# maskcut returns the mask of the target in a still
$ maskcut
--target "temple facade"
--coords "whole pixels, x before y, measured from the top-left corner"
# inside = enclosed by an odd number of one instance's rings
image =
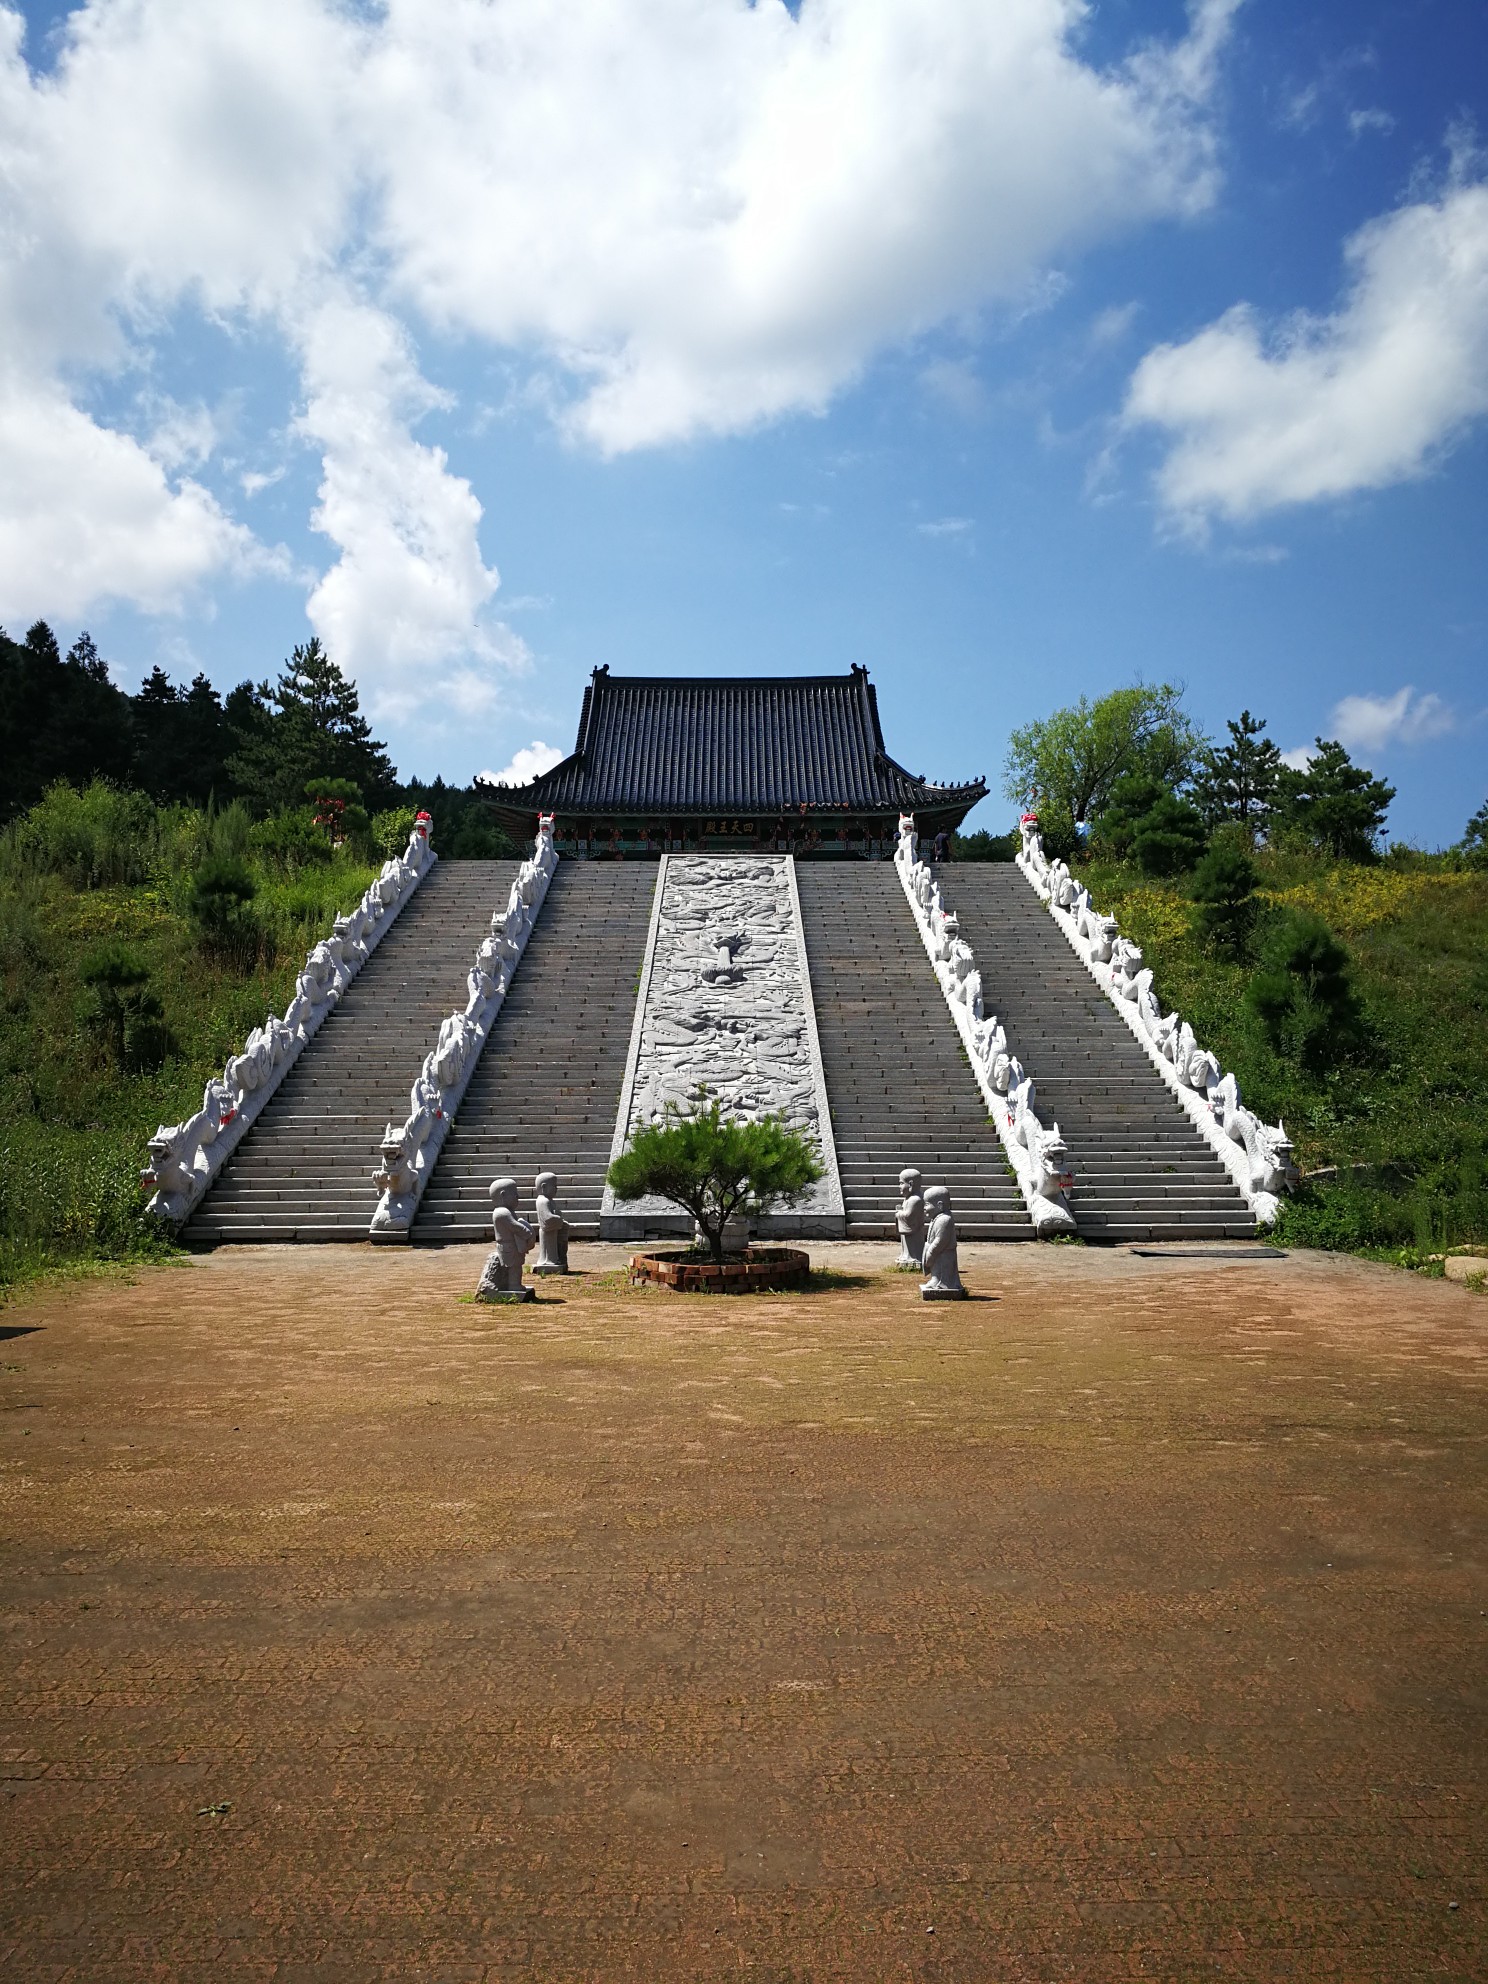
[[[921,836],[954,830],[987,791],[985,780],[940,786],[906,770],[885,749],[874,688],[863,667],[841,675],[736,678],[612,677],[607,667],[596,668],[584,696],[574,752],[551,770],[522,787],[485,782],[490,811],[517,840],[530,839],[542,814],[555,816],[558,851],[569,858],[655,857],[666,852],[776,852],[811,858],[887,859],[893,854],[899,815],[912,812]]]

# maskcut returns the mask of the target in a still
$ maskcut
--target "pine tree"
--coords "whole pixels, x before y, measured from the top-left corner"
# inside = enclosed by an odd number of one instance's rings
[[[38,620],[19,644],[0,633],[0,818],[7,818],[36,802],[50,784],[61,778],[81,787],[99,776],[119,784],[127,781],[131,751],[131,701],[113,683],[91,637],[82,633],[64,660],[51,626]]]
[[[228,767],[243,796],[261,812],[277,812],[301,804],[307,783],[315,779],[346,779],[358,787],[369,806],[383,806],[397,797],[396,775],[384,744],[372,737],[370,726],[360,713],[357,689],[316,639],[295,648],[273,691],[261,692],[267,723],[254,722]]]
[[[1321,918],[1304,912],[1288,912],[1275,921],[1263,945],[1261,965],[1246,991],[1247,1002],[1263,1023],[1274,1051],[1295,1059],[1310,1072],[1319,1076],[1368,1045],[1369,1031],[1361,1002],[1354,986],[1349,953]]]
[[[44,620],[38,620],[29,628],[25,637],[25,645],[39,660],[60,666],[62,659],[60,649],[53,630]]]
[[[1172,877],[1193,868],[1204,854],[1207,836],[1202,817],[1194,806],[1175,793],[1165,792],[1137,824],[1131,846],[1133,857],[1144,874],[1156,877]]]
[[[1258,908],[1255,892],[1259,879],[1257,868],[1238,836],[1236,826],[1223,827],[1197,867],[1190,889],[1195,905],[1195,924],[1200,937],[1217,951],[1238,960],[1247,956]]]
[[[1231,819],[1240,822],[1252,838],[1265,827],[1283,767],[1280,751],[1273,741],[1263,736],[1267,724],[1244,709],[1239,719],[1226,722],[1231,742],[1220,747],[1208,747],[1202,752],[1193,785],[1194,798],[1210,827]]]
[[[1376,841],[1396,789],[1352,762],[1342,744],[1316,738],[1317,751],[1302,770],[1282,766],[1272,823],[1337,859],[1364,862],[1376,859]]]
[[[180,802],[204,807],[212,799],[222,802],[233,795],[227,762],[238,741],[217,692],[206,676],[199,672],[188,689],[178,689],[157,664],[133,699],[135,749],[132,772],[133,782],[162,804]]]

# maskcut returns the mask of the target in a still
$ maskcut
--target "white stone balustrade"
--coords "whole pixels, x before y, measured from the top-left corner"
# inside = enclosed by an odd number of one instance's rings
[[[927,864],[919,859],[913,817],[902,815],[895,861],[909,903],[992,1119],[1009,1158],[1036,1231],[1042,1235],[1076,1230],[1067,1195],[1073,1182],[1066,1160],[1067,1148],[1056,1124],[1046,1129],[1034,1114],[1035,1086],[1031,1076],[1011,1053],[1005,1029],[996,1018],[984,1015],[982,981],[970,946],[960,937],[956,915],[944,907],[939,886]]]
[[[241,1052],[228,1060],[222,1074],[207,1083],[201,1108],[180,1124],[160,1127],[148,1143],[150,1162],[141,1173],[141,1188],[151,1193],[147,1211],[176,1227],[187,1219],[225,1163],[435,861],[429,814],[420,812],[403,856],[387,861],[352,913],[336,916],[331,935],[313,946],[297,979],[294,995],[282,1018],[272,1015],[250,1033]]]
[[[411,1088],[409,1114],[403,1125],[387,1125],[371,1180],[381,1196],[371,1221],[370,1236],[376,1242],[399,1242],[407,1240],[415,1211],[490,1031],[504,1003],[516,966],[524,951],[558,862],[551,815],[542,815],[532,856],[521,865],[505,906],[493,912],[489,933],[480,946],[467,978],[468,996],[465,1008],[446,1016]]]
[[[1088,890],[1072,876],[1066,862],[1045,856],[1035,814],[1025,814],[1020,824],[1021,844],[1016,863],[1094,979],[1119,1012],[1194,1125],[1223,1162],[1262,1228],[1275,1224],[1282,1193],[1296,1188],[1298,1174],[1284,1125],[1268,1126],[1242,1105],[1235,1075],[1222,1073],[1216,1056],[1198,1045],[1191,1026],[1176,1013],[1163,1014],[1140,948],[1119,933],[1115,918],[1095,911]]]

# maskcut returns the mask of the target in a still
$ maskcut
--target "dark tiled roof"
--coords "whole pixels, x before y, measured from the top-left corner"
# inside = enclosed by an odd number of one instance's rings
[[[503,809],[629,814],[743,814],[795,811],[801,806],[880,812],[972,803],[986,792],[984,780],[953,787],[932,785],[906,771],[885,752],[874,690],[863,668],[844,675],[767,678],[610,677],[606,668],[596,670],[584,697],[575,752],[551,770],[523,787],[488,787]]]

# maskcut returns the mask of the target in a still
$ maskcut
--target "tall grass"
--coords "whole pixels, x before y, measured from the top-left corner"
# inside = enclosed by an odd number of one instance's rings
[[[204,852],[207,828],[205,815],[185,806],[158,807],[143,793],[119,790],[100,780],[81,790],[60,782],[52,786],[39,802],[0,833],[0,879],[13,880],[28,876],[57,875],[75,889],[138,885],[152,879],[190,871]]]
[[[1312,1073],[1275,1048],[1244,997],[1254,965],[1214,956],[1195,935],[1193,909],[1180,884],[1152,882],[1115,863],[1090,863],[1080,871],[1094,898],[1143,949],[1165,1010],[1177,1008],[1238,1079],[1246,1102],[1269,1121],[1284,1120],[1304,1172],[1318,1174],[1283,1209],[1281,1235],[1297,1244],[1357,1250],[1440,1251],[1448,1246],[1488,1241],[1488,873],[1468,871],[1450,857],[1421,857],[1366,868],[1264,849],[1258,857],[1262,919],[1256,944],[1263,943],[1267,916],[1296,908],[1321,916],[1348,946],[1366,1023],[1359,1041],[1324,1071]]]
[[[64,1261],[127,1256],[158,1249],[158,1240],[143,1220],[138,1178],[147,1139],[159,1123],[179,1120],[199,1105],[204,1083],[269,1012],[283,1012],[306,951],[360,895],[376,869],[352,851],[327,849],[319,864],[287,873],[255,852],[253,824],[241,806],[210,813],[182,807],[163,808],[100,784],[80,793],[58,786],[0,836],[0,1284]],[[165,1063],[146,1072],[121,1067],[96,1019],[85,971],[101,950],[118,946],[143,963],[171,1043]],[[222,956],[203,943],[187,916],[192,876],[212,857],[246,861],[253,876],[254,943],[244,956]]]

